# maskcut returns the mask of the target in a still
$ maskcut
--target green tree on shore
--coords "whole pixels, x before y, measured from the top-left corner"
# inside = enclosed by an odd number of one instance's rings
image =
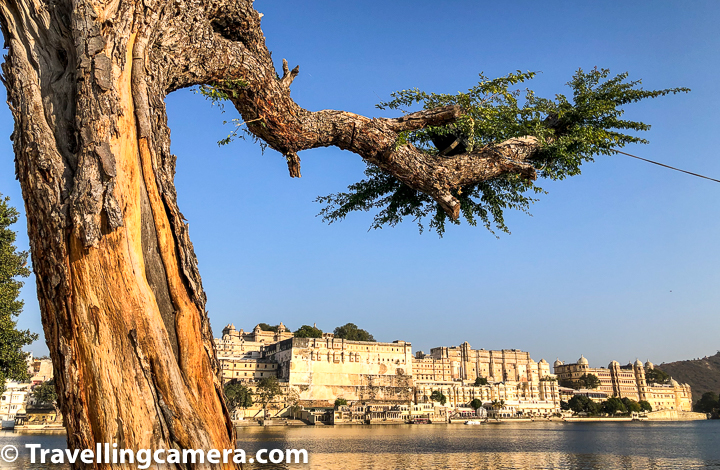
[[[250,389],[242,383],[235,381],[231,381],[224,385],[224,392],[227,405],[231,412],[238,408],[246,409],[253,405],[252,393]]]
[[[58,397],[54,381],[53,379],[38,385],[33,389],[32,394],[37,404],[42,405],[50,405],[54,408],[55,414],[54,420],[56,421],[59,414]]]
[[[256,388],[256,394],[263,407],[263,417],[267,417],[267,406],[275,397],[282,394],[282,390],[276,378],[274,377],[265,377],[260,380]]]
[[[634,412],[638,412],[642,411],[642,407],[639,402],[636,401],[626,397],[622,398],[622,402],[626,409],[626,412],[630,413]]]
[[[641,400],[639,403],[640,407],[641,407],[641,411],[648,412],[652,412],[652,407],[650,403],[649,402],[645,400]]]
[[[575,395],[568,401],[568,405],[571,410],[576,413],[580,413],[582,412],[590,414],[597,414],[600,410],[600,406],[588,397],[583,395]]]
[[[22,381],[28,379],[27,361],[28,354],[22,351],[23,347],[30,344],[38,338],[37,334],[33,334],[28,330],[22,331],[17,329],[15,319],[23,310],[24,302],[18,298],[23,284],[19,279],[30,275],[30,270],[27,266],[28,252],[18,251],[15,246],[16,233],[8,227],[18,221],[18,211],[9,205],[9,198],[0,196],[0,393],[4,392],[6,379]]]
[[[611,397],[605,401],[602,405],[602,411],[607,414],[614,415],[620,413],[626,413],[627,409],[625,405],[621,399],[615,397]]]
[[[470,403],[470,407],[471,407],[475,410],[476,410],[482,407],[483,405],[482,401],[477,398],[474,398]]]

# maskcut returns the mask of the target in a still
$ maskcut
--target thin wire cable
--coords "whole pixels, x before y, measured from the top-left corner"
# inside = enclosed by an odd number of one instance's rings
[[[682,172],[694,176],[710,180],[716,182],[720,183],[720,180],[699,174],[691,172],[677,168],[664,164],[633,155],[631,154],[614,149],[610,149],[617,153],[622,154],[634,158],[647,162],[671,169],[677,171]]]

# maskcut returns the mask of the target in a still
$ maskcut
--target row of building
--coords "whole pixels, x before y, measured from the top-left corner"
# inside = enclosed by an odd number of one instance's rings
[[[614,360],[605,368],[591,368],[583,355],[573,364],[555,360],[552,373],[547,360],[534,361],[527,352],[514,349],[498,350],[473,349],[467,341],[458,346],[432,348],[429,354],[419,351],[413,354],[411,343],[397,340],[391,343],[350,341],[326,333],[320,338],[296,338],[281,322],[276,331],[265,331],[258,325],[248,333],[229,324],[215,342],[224,382],[239,381],[253,388],[261,378],[276,377],[285,391],[274,405],[276,414],[291,408],[330,409],[338,398],[346,399],[350,407],[333,418],[341,422],[362,412],[369,420],[376,416],[412,415],[435,405],[431,399],[433,392],[441,392],[446,400],[445,407],[460,411],[476,399],[501,416],[549,416],[559,412],[562,401],[568,401],[575,395],[585,395],[597,402],[616,397],[649,402],[654,410],[690,411],[692,407],[690,386],[671,380],[666,384],[649,383],[645,373],[655,365],[638,361],[623,366]],[[32,382],[25,384],[8,383],[0,399],[0,419],[9,421],[27,412],[33,386],[52,379],[52,365],[49,359],[30,359],[28,364]],[[598,378],[600,385],[590,391],[574,386],[590,373]],[[249,414],[257,414],[260,410],[252,409]]]
[[[35,404],[32,394],[32,390],[35,386],[50,380],[53,378],[53,367],[50,358],[33,358],[31,355],[28,359],[28,374],[30,378],[29,382],[23,382],[7,381],[5,384],[5,389],[0,398],[0,421],[7,422],[14,422],[18,415],[23,416],[27,415],[28,408],[32,409]],[[48,407],[41,407],[43,415],[48,412]]]
[[[646,372],[654,369],[654,365],[649,360],[644,364],[639,360],[623,365],[616,361],[612,361],[607,368],[593,368],[589,366],[589,361],[583,356],[574,363],[566,364],[558,359],[554,364],[555,375],[562,382],[578,383],[583,375],[595,375],[599,380],[599,386],[594,390],[581,392],[598,401],[612,397],[627,398],[637,401],[648,401],[654,410],[668,410],[691,411],[692,407],[692,400],[691,387],[686,384],[680,384],[671,378],[668,383],[660,384],[649,382],[646,377]]]
[[[655,410],[673,410],[690,411],[692,406],[690,388],[673,380],[666,384],[649,384],[645,377],[645,367],[653,368],[652,364],[637,363],[622,367],[615,361],[607,368],[590,368],[584,356],[571,365],[556,360],[553,373],[545,359],[535,362],[527,352],[514,349],[502,350],[472,349],[467,341],[459,346],[432,348],[429,354],[419,351],[413,354],[411,343],[397,340],[391,343],[350,341],[336,338],[328,332],[321,338],[296,338],[281,323],[276,331],[263,331],[258,324],[251,332],[239,331],[232,324],[223,329],[222,338],[215,339],[224,382],[233,380],[247,383],[251,387],[263,377],[277,377],[293,404],[308,408],[331,407],[338,397],[358,406],[388,406],[398,410],[409,410],[418,405],[432,403],[430,396],[437,390],[446,397],[446,407],[460,409],[476,399],[487,406],[499,404],[504,416],[547,416],[560,412],[561,401],[568,401],[573,395],[583,394],[599,402],[613,396],[648,401]],[[580,380],[584,373],[598,376],[600,386],[592,391],[560,386],[558,380],[565,384]],[[290,402],[278,404],[279,409],[292,406]]]

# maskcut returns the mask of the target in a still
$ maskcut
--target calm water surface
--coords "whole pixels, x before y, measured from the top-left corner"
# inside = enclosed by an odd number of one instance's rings
[[[250,469],[288,469],[292,468],[353,470],[358,469],[582,469],[602,470],[609,469],[720,469],[720,420],[696,422],[642,423],[519,423],[494,426],[430,425],[282,427],[248,427],[238,429],[238,447],[244,449],[250,457],[260,448],[306,448],[311,459],[309,465],[245,465]],[[64,435],[19,434],[0,431],[0,447],[10,444],[20,447],[27,443],[40,443],[45,448],[65,448]],[[30,465],[22,452],[21,457],[15,464],[0,463],[0,467],[14,470],[47,468],[64,469],[69,467]]]

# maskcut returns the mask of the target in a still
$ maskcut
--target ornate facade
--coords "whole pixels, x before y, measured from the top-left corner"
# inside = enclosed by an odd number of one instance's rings
[[[447,405],[454,408],[468,405],[474,399],[478,399],[486,406],[499,403],[503,416],[549,416],[560,410],[560,397],[557,381],[552,377],[548,376],[542,380],[519,382],[493,382],[483,386],[475,386],[457,381],[427,381],[419,380],[415,382],[415,403],[430,403],[430,397],[433,391],[440,391],[447,399]]]
[[[277,377],[277,369],[278,365],[273,361],[260,358],[220,358],[222,373],[223,383],[233,380],[244,382],[248,382],[258,380],[267,377]]]
[[[428,402],[433,391],[439,391],[446,396],[449,406],[455,407],[466,405],[475,398],[486,404],[503,402],[501,414],[510,416],[525,415],[536,415],[547,416],[559,410],[560,401],[557,382],[550,372],[549,364],[543,358],[539,363],[534,361],[527,352],[514,349],[498,350],[472,349],[466,341],[459,346],[432,348],[430,354],[418,352],[413,359],[413,376],[417,403]],[[473,386],[477,377],[486,379],[489,384],[481,386]]]
[[[456,380],[474,382],[477,377],[485,378],[490,382],[532,382],[551,374],[549,364],[543,359],[538,363],[532,360],[528,352],[520,351],[515,349],[499,350],[472,349],[467,341],[458,346],[433,348],[428,356],[419,351],[413,362],[413,376],[420,380],[432,380],[439,381]]]
[[[428,404],[433,391],[441,391],[447,399],[447,406],[460,407],[478,398],[485,406],[502,403],[502,415],[545,416],[559,411],[561,392],[558,381],[576,382],[585,374],[595,374],[601,382],[599,388],[588,392],[601,396],[627,397],[638,401],[647,400],[655,410],[692,410],[690,387],[673,381],[663,385],[646,383],[645,370],[653,364],[634,363],[622,366],[614,360],[607,368],[591,368],[584,356],[571,365],[557,360],[554,365],[555,375],[551,374],[549,364],[543,359],[536,363],[527,352],[514,349],[498,350],[472,349],[467,341],[459,346],[433,348],[429,355],[419,352],[413,357],[411,344],[404,341],[389,343],[348,341],[326,334],[321,338],[294,338],[281,322],[277,332],[264,331],[257,325],[250,334],[229,325],[224,329],[222,338],[216,340],[224,381],[235,380],[253,382],[265,377],[277,377],[297,403],[309,406],[330,406],[337,397],[359,403]],[[474,386],[477,377],[487,379],[487,385]]]
[[[259,357],[263,346],[271,344],[294,337],[293,333],[287,330],[282,321],[278,327],[277,332],[262,330],[258,324],[251,332],[246,332],[242,329],[238,331],[233,324],[227,325],[222,331],[222,338],[215,340],[216,349],[219,358]]]
[[[224,328],[222,338],[216,340],[224,381],[235,380],[252,383],[264,377],[273,376],[278,378],[297,402],[310,406],[330,406],[337,397],[358,403],[393,403],[404,406],[411,403],[430,405],[429,396],[437,389],[448,398],[447,406],[456,407],[466,405],[476,397],[485,403],[505,402],[503,410],[513,414],[545,415],[558,410],[560,401],[556,382],[549,372],[549,365],[543,359],[538,363],[532,360],[527,352],[512,350],[472,350],[467,342],[458,347],[432,348],[430,356],[420,352],[413,358],[411,343],[398,341],[391,343],[348,341],[326,334],[321,338],[295,338],[281,325],[277,332],[264,332],[257,326],[251,334],[236,330],[233,324]],[[476,387],[474,383],[476,377],[487,378],[488,385]]]
[[[576,363],[566,364],[558,359],[554,364],[554,371],[560,383],[576,383],[585,374],[592,374],[598,377],[601,385],[596,389],[610,397],[627,398],[637,401],[648,401],[654,410],[669,410],[692,411],[692,403],[690,386],[686,384],[680,384],[673,380],[666,384],[648,384],[645,370],[655,368],[649,361],[644,365],[638,360],[623,367],[616,361],[612,361],[607,368],[591,368],[587,359],[581,356]]]

